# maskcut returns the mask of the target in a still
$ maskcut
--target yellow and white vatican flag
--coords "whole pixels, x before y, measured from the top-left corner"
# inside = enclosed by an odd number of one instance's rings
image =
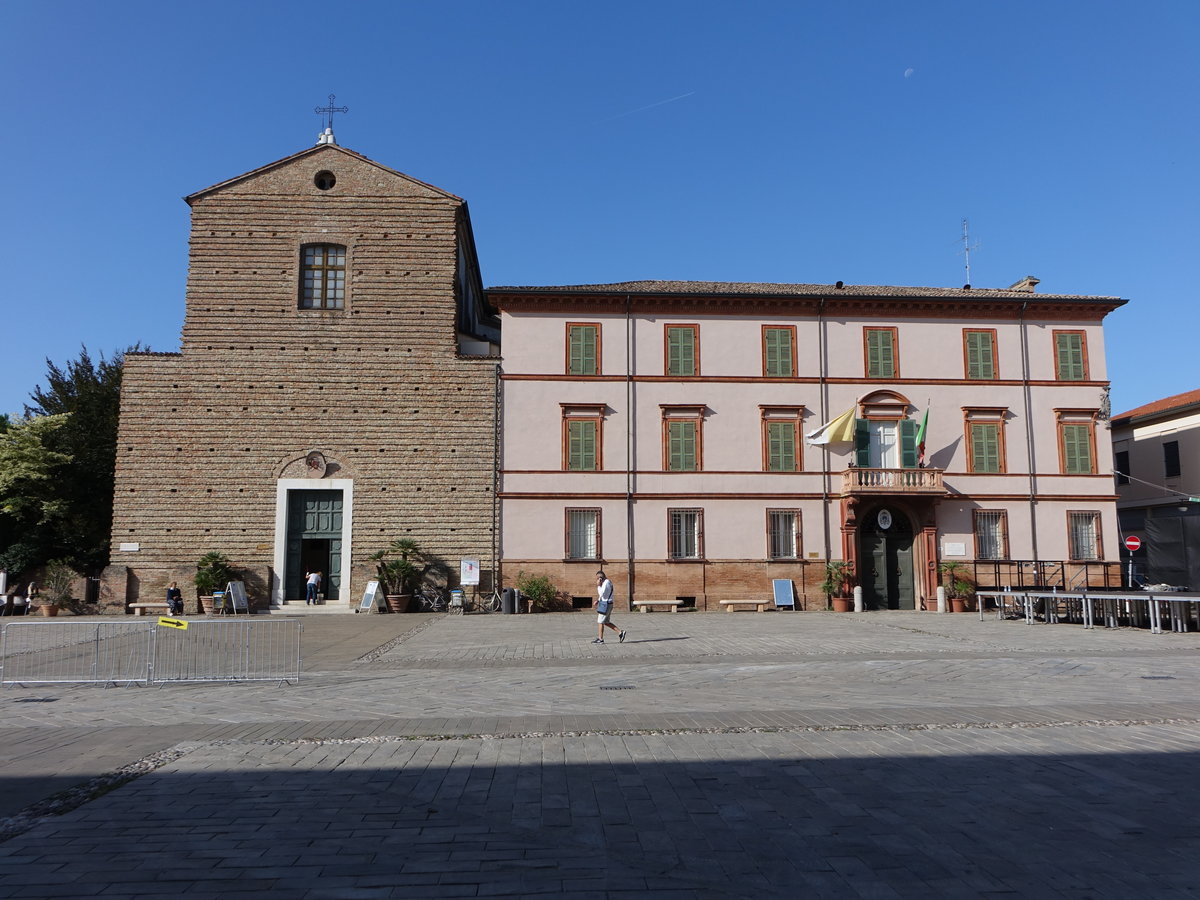
[[[817,445],[854,442],[855,438],[855,407],[852,407],[845,412],[824,425],[820,428],[811,432],[806,435],[806,442],[811,445]]]

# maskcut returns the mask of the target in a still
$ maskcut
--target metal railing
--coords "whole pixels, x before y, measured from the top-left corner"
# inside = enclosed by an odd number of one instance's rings
[[[0,684],[75,683],[127,684],[134,683],[273,681],[295,683],[299,680],[302,625],[298,620],[247,619],[226,621],[186,619],[187,628],[164,627],[156,622],[38,621],[11,622],[0,627]]]
[[[971,570],[971,580],[981,589],[1028,588],[1116,589],[1125,587],[1121,563],[1113,561],[1013,560],[977,560],[967,564]]]

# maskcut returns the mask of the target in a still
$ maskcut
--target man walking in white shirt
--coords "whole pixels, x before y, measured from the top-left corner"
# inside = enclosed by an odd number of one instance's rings
[[[613,604],[613,585],[602,570],[596,573],[598,597],[596,606],[597,610],[598,636],[592,643],[604,643],[604,632],[605,626],[618,632],[618,640],[623,643],[627,634],[610,621]]]

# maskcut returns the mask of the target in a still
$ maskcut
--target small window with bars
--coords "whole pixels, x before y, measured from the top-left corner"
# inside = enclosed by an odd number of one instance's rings
[[[668,511],[668,554],[670,559],[700,559],[703,554],[703,534],[702,529],[703,511],[699,509],[677,509]]]
[[[974,515],[974,528],[977,558],[995,560],[1008,558],[1007,531],[1007,516],[1004,510],[975,510]]]
[[[302,247],[302,264],[301,291],[299,304],[302,309],[340,309],[344,307],[346,292],[345,284],[346,274],[346,247],[333,244],[313,244]]]
[[[1100,513],[1092,511],[1068,512],[1069,544],[1070,559],[1083,561],[1098,560],[1102,557],[1099,539],[1099,527]]]
[[[600,560],[600,525],[601,511],[597,509],[566,509],[566,555],[567,559],[586,560]]]
[[[768,559],[799,559],[801,555],[801,541],[800,510],[789,509],[785,510],[767,510]]]

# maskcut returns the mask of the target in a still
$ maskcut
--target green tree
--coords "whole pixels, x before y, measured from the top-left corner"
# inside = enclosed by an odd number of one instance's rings
[[[54,449],[58,435],[68,424],[70,415],[62,414],[51,416],[28,416],[9,420],[7,429],[0,433],[0,561],[0,566],[16,573],[42,561],[47,538],[63,527],[68,511],[59,489],[62,475],[72,461],[70,454]]]
[[[121,381],[125,353],[148,350],[137,344],[106,359],[103,354],[94,360],[85,345],[77,358],[61,367],[47,359],[46,387],[36,387],[25,410],[26,416],[67,416],[66,422],[47,437],[47,448],[70,458],[54,481],[54,494],[64,513],[61,519],[44,523],[39,536],[40,562],[57,557],[78,570],[93,574],[109,563],[109,557]]]

